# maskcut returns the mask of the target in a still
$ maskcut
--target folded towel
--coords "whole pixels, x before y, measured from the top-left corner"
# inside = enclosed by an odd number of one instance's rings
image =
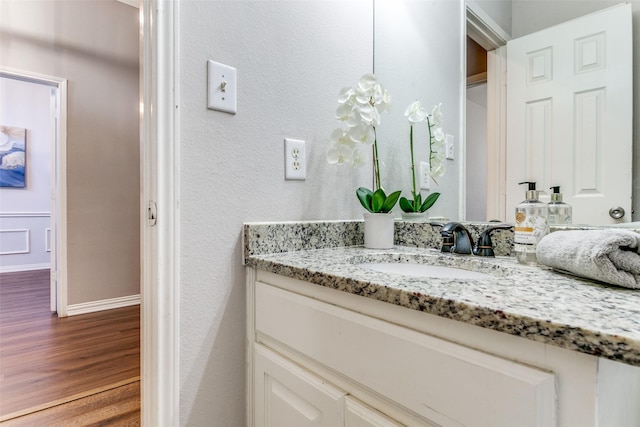
[[[640,234],[628,230],[616,229],[604,230],[575,230],[557,231],[547,235],[538,243],[536,253],[539,262],[550,267],[568,272],[583,277],[629,288],[640,289]]]

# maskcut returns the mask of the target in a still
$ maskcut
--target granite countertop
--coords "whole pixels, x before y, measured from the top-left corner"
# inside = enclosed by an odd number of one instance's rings
[[[633,365],[640,366],[640,291],[611,286],[558,273],[544,267],[531,267],[518,264],[513,257],[503,256],[492,258],[445,254],[431,248],[399,246],[386,250],[366,249],[360,246],[327,247],[331,242],[286,251],[286,247],[271,247],[271,252],[253,250],[252,232],[264,241],[264,227],[245,229],[245,262],[248,266],[381,301],[486,328]],[[377,272],[357,265],[370,262],[415,262],[463,268],[490,274],[490,279],[451,279],[416,277]],[[331,233],[326,233],[325,239],[331,240]]]

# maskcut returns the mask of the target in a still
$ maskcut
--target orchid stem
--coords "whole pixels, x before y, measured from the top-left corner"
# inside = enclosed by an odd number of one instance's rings
[[[416,187],[415,166],[414,158],[413,137],[413,125],[410,125],[410,144],[411,162],[412,180],[414,201],[415,201],[416,193]]]
[[[380,176],[379,159],[377,141],[377,134],[375,126],[373,126],[374,136],[373,152],[374,162],[374,185],[376,190],[381,188]]]
[[[432,133],[432,127],[430,119],[429,121],[429,116],[427,116],[427,124],[429,135],[429,168],[430,174],[433,170],[432,165],[432,159],[433,155],[432,146],[433,142]]]

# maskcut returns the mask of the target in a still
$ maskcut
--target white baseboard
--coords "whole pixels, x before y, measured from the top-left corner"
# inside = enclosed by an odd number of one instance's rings
[[[68,305],[67,308],[67,316],[71,316],[118,308],[128,307],[134,305],[139,305],[141,300],[140,294],[115,298]]]
[[[42,263],[40,264],[27,264],[23,265],[5,266],[0,266],[0,273],[16,272],[31,271],[37,270],[50,269],[50,263]]]

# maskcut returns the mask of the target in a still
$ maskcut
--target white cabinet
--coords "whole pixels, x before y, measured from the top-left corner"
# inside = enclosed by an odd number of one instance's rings
[[[345,398],[346,405],[345,412],[345,427],[401,427],[402,425],[381,413],[357,400],[349,396]]]
[[[610,388],[630,390],[598,375],[606,371],[598,358],[407,309],[273,274],[247,268],[248,296],[248,418],[250,426],[268,427],[331,426],[505,426],[532,427],[615,426],[597,414],[615,413],[630,426],[640,425],[640,413],[617,398],[603,396],[603,384]],[[637,369],[624,365],[618,379],[632,386],[640,380]]]
[[[351,427],[401,427],[402,425],[337,388],[316,375],[263,346],[258,344],[254,347],[255,398],[254,402],[255,426],[266,427],[334,427],[338,426]]]
[[[254,362],[255,376],[255,413],[259,415],[256,419],[255,426],[266,427],[288,426],[305,427],[334,427],[342,424],[344,409],[344,401],[345,393],[328,384],[306,370],[286,360],[282,357],[263,347],[256,345]]]

